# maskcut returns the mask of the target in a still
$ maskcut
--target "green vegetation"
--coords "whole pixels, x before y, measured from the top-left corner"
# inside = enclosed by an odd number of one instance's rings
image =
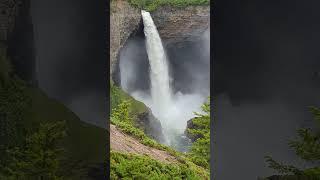
[[[115,125],[125,133],[135,138],[145,145],[154,148],[165,151],[178,159],[178,163],[166,164],[155,160],[149,157],[145,156],[134,155],[119,153],[111,152],[111,178],[114,179],[173,179],[209,179],[209,168],[205,165],[206,169],[197,165],[188,158],[196,158],[196,156],[200,156],[200,151],[194,150],[195,154],[190,154],[190,156],[187,156],[155,141],[155,140],[148,137],[141,129],[137,128],[134,124],[134,120],[130,114],[133,109],[131,101],[126,100],[120,101],[116,107],[112,109],[111,118],[111,123]],[[199,114],[200,118],[203,116]]]
[[[162,6],[169,6],[176,7],[180,7],[180,8],[189,6],[206,5],[210,5],[210,0],[128,0],[130,4],[141,9],[144,9],[148,11],[153,11]]]
[[[45,133],[43,128],[47,126],[53,126],[61,121],[65,121],[66,131],[66,136],[59,143],[64,152],[60,157],[64,160],[62,169],[68,170],[67,174],[74,179],[86,178],[90,169],[99,165],[105,163],[105,152],[107,144],[108,134],[107,130],[82,122],[74,113],[69,110],[62,104],[55,100],[49,98],[39,89],[28,85],[16,76],[10,62],[6,56],[0,55],[0,154],[0,164],[3,165],[0,171],[5,172],[6,176],[10,175],[4,168],[7,160],[14,157],[19,156],[15,164],[23,165],[26,169],[32,167],[42,171],[40,167],[35,165],[38,162],[28,160],[31,155],[31,148],[35,152],[40,152],[38,148],[42,140],[45,141],[45,139],[39,139],[36,141],[35,136]],[[52,172],[56,171],[55,160],[49,158],[48,161],[51,161],[50,170]],[[49,164],[41,167],[46,168],[46,172],[49,173]],[[0,175],[0,179],[7,179],[10,177],[2,177],[5,175]],[[12,173],[22,173],[11,169]],[[26,165],[27,161],[34,164]],[[52,148],[49,153],[55,150]],[[54,179],[53,177],[44,179]]]
[[[136,100],[120,88],[115,85],[114,84],[111,79],[110,93],[111,103],[111,109],[113,109],[118,106],[121,102],[125,101],[129,101],[132,105],[131,107],[130,116],[133,118],[137,118],[137,115],[147,111],[147,108],[143,103]]]
[[[110,171],[110,179],[135,179],[144,180],[175,179],[188,179],[193,180],[208,179],[202,176],[205,175],[198,174],[185,164],[177,163],[168,164],[157,161],[147,156],[143,156],[131,154],[127,154],[115,152],[111,152],[111,156],[110,160],[111,164]]]
[[[2,154],[6,146],[16,146],[23,137],[23,128],[22,122],[27,108],[31,103],[30,99],[26,93],[26,86],[23,81],[20,80],[15,76],[12,73],[11,65],[2,54],[0,57],[0,65],[2,66],[0,70],[0,153]]]
[[[51,123],[47,123],[41,124],[39,128],[34,134],[28,135],[25,139],[24,145],[22,147],[18,147],[12,148],[7,150],[6,155],[6,159],[1,166],[1,170],[0,174],[8,179],[59,179],[63,177],[59,173],[61,170],[61,164],[60,160],[63,150],[59,146],[60,140],[66,136],[65,127],[65,122],[61,122]]]
[[[193,144],[192,143],[191,149],[188,155],[190,158],[192,162],[207,169],[209,169],[210,161],[210,97],[209,99],[202,107],[204,114],[198,113],[194,113],[198,116],[192,119],[193,126],[194,125],[192,129],[187,129],[188,133],[192,135],[197,138]]]
[[[317,129],[312,130],[310,129],[302,128],[297,131],[299,137],[289,142],[289,146],[295,151],[297,156],[304,160],[308,162],[313,162],[311,163],[319,164],[320,160],[320,109],[312,107],[310,109],[314,116],[317,125]],[[286,175],[293,175],[310,179],[319,179],[320,175],[320,167],[317,167],[305,169],[302,170],[296,167],[289,165],[285,165],[274,160],[273,160],[271,156],[265,156],[266,160],[269,165],[269,167],[277,171],[278,173]]]
[[[169,152],[172,155],[178,156],[178,152],[168,147],[161,144],[147,136],[143,131],[135,126],[133,120],[130,116],[130,111],[132,111],[132,106],[130,102],[131,101],[122,101],[117,107],[112,110],[111,117],[111,123],[115,125],[120,129],[127,134],[131,135],[137,139],[143,144],[160,150],[164,150]]]

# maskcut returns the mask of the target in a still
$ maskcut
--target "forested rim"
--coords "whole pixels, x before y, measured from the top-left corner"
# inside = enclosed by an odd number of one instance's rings
[[[205,6],[210,5],[210,0],[127,0],[129,3],[135,7],[149,11],[154,11],[158,8],[162,6],[182,7],[193,6]],[[119,1],[117,0],[111,0],[114,1]]]

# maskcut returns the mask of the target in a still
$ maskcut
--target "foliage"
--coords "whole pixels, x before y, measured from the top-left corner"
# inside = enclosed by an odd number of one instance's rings
[[[203,104],[202,109],[204,113],[203,114],[199,113],[194,113],[198,116],[192,119],[193,127],[194,128],[188,128],[187,131],[192,135],[197,138],[193,144],[192,145],[189,154],[190,159],[196,164],[205,168],[209,169],[210,159],[210,97],[207,102]]]
[[[138,113],[139,114],[147,111],[147,107],[141,102],[138,101],[133,98],[128,94],[118,87],[111,81],[110,91],[111,105],[111,109],[113,109],[117,107],[121,102],[126,101],[128,101],[133,105],[129,107],[131,108],[130,112],[130,116],[134,119],[137,118]]]
[[[156,179],[188,179],[192,180],[203,179],[208,179],[202,174],[198,174],[194,171],[186,164],[175,163],[169,164],[163,163],[146,156],[135,155],[131,154],[127,154],[115,152],[111,152],[110,157],[111,166],[110,169],[110,179],[134,179],[149,180]]]
[[[162,6],[167,6],[180,7],[180,8],[189,6],[204,5],[208,5],[210,4],[210,0],[128,0],[131,4],[141,9],[144,9],[148,11],[153,11]]]
[[[4,54],[0,54],[0,80],[1,84],[2,84],[9,79],[9,76],[12,71],[12,67],[10,63],[7,59]],[[0,50],[1,52],[1,47]]]
[[[26,149],[27,143],[26,137],[30,137],[33,134],[39,133],[40,124],[44,125],[48,124],[54,124],[59,120],[66,120],[65,126],[68,128],[68,135],[62,139],[61,146],[65,149],[65,153],[61,154],[62,162],[59,160],[59,164],[64,167],[58,168],[67,171],[62,173],[67,175],[74,179],[88,178],[88,173],[93,167],[105,162],[105,153],[108,136],[109,135],[106,129],[94,126],[83,122],[71,111],[61,103],[55,100],[50,98],[38,88],[29,86],[15,74],[14,68],[11,64],[9,58],[3,53],[7,50],[0,48],[0,155],[0,164],[3,164],[0,168],[0,179],[10,179],[11,173],[17,173],[6,166],[10,162],[13,167],[13,161],[7,161],[11,158],[16,158],[19,166],[24,165],[22,160],[30,155]],[[51,161],[53,167],[55,162]],[[18,179],[13,176],[11,179]]]
[[[124,132],[138,139],[141,143],[150,147],[157,148],[155,149],[165,150],[169,152],[173,155],[177,155],[179,153],[174,150],[157,142],[149,137],[140,129],[136,127],[135,127],[133,119],[130,116],[131,105],[130,101],[122,101],[117,107],[112,110],[111,117],[111,123],[115,125]]]
[[[1,163],[1,175],[9,178],[20,179],[44,179],[55,180],[63,178],[58,174],[60,169],[60,160],[63,150],[59,146],[59,144],[66,134],[65,129],[65,121],[60,122],[52,123],[42,123],[37,131],[30,135],[26,136],[25,142],[25,146],[19,147],[11,148],[7,150],[6,159],[2,165]]]
[[[268,167],[274,169],[275,169],[281,174],[289,174],[293,173],[294,174],[299,175],[303,174],[303,172],[297,168],[293,166],[287,165],[285,165],[281,163],[277,162],[270,157],[272,156],[266,156],[265,158],[267,163],[269,164]]]
[[[295,151],[297,156],[306,161],[315,163],[319,163],[320,161],[320,109],[313,107],[309,108],[313,114],[318,126],[313,132],[311,129],[301,128],[297,130],[298,137],[294,140],[289,141],[289,146]],[[301,170],[293,166],[287,165],[282,164],[275,161],[269,156],[265,157],[267,163],[268,163],[270,168],[274,169],[281,174],[290,174],[307,176],[312,177],[320,177],[320,167],[316,167],[303,170]]]
[[[317,129],[319,131],[314,133],[309,129],[302,128],[298,130],[298,134],[299,138],[295,140],[293,140],[289,142],[289,146],[294,149],[297,155],[301,158],[307,161],[311,161],[320,162],[320,129]],[[314,107],[310,107],[311,111],[313,114],[315,119],[318,126],[318,128],[320,128],[320,109]]]
[[[12,146],[16,145],[23,136],[23,130],[22,126],[23,118],[27,108],[30,104],[31,101],[29,96],[26,93],[26,87],[25,83],[16,77],[15,76],[11,77],[11,66],[8,60],[4,56],[0,56],[0,65],[2,66],[0,72],[0,153],[2,153],[6,146]]]
[[[131,107],[132,105],[130,101],[122,101],[117,107],[112,110],[111,117],[111,123],[121,130],[125,133],[130,135],[137,139],[143,144],[150,147],[165,151],[173,156],[177,159],[181,166],[186,166],[192,171],[197,174],[201,174],[204,177],[208,177],[208,171],[196,165],[181,153],[174,150],[168,147],[157,142],[149,137],[140,129],[134,126],[134,122],[130,115]],[[125,171],[140,171],[139,166],[126,167],[128,166],[124,165],[129,162],[124,161],[121,163],[113,166],[113,161],[111,161],[111,165],[118,169],[131,168]],[[112,177],[117,177],[116,180],[120,177],[111,174]],[[150,171],[154,171],[150,168],[149,166]],[[135,167],[137,169],[131,169]],[[144,177],[140,177],[143,179]],[[167,179],[169,178],[164,178]]]

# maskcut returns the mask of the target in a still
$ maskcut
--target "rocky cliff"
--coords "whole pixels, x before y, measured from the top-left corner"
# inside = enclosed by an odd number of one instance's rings
[[[209,27],[210,17],[210,6],[188,6],[190,7],[182,8],[166,7],[162,7],[158,9],[154,12],[152,14],[156,27],[157,26],[159,33],[161,37],[164,42],[169,44],[174,43],[178,43],[186,41],[191,41],[195,39],[200,38],[200,35]]]
[[[115,67],[117,61],[117,57],[121,48],[132,32],[133,32],[137,29],[138,29],[141,18],[140,10],[131,6],[127,1],[122,0],[118,0],[116,1],[112,1],[111,3],[110,14],[110,74],[114,73]]]
[[[151,13],[154,21],[159,31],[161,37],[166,44],[181,43],[185,41],[190,41],[197,38],[209,27],[210,15],[210,6],[190,6],[185,8],[169,7],[160,7],[155,11]],[[141,17],[140,10],[131,6],[127,1],[119,0],[112,2],[111,6],[110,33],[110,71],[112,75],[116,69],[117,57],[121,48],[125,43],[129,36],[137,30],[141,24]]]

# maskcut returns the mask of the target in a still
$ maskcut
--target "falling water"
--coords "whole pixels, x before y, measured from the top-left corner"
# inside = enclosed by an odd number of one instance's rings
[[[166,54],[163,47],[162,42],[156,27],[149,12],[143,11],[142,9],[142,15],[144,26],[144,32],[146,39],[146,46],[150,67],[151,90],[152,106],[153,113],[160,118],[159,119],[164,126],[168,124],[169,119],[166,116],[168,109],[172,103],[172,94],[169,79],[170,81],[169,75],[168,64]]]

